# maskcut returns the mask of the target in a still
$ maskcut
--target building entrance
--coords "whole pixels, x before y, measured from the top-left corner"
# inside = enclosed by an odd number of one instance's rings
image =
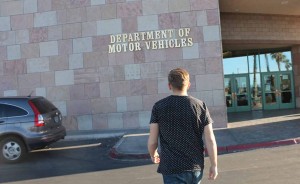
[[[274,72],[272,73],[264,73],[262,74],[263,94],[263,101],[264,109],[279,109],[294,108],[295,106],[294,93],[294,89],[292,73],[290,72]]]
[[[225,91],[226,103],[228,112],[230,112],[249,111],[250,109],[249,87],[249,81],[248,76],[244,74],[239,74],[241,75],[226,75],[224,78]]]
[[[295,101],[293,76],[291,54],[289,51],[285,52],[267,53],[260,54],[253,51],[251,55],[236,57],[224,58],[224,90],[227,108],[227,112],[236,112],[256,110],[284,109],[295,108]]]

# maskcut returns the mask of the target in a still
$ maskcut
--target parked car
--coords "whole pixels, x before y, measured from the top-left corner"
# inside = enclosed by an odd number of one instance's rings
[[[21,161],[26,155],[26,154],[32,150],[43,148],[52,143],[64,138],[66,135],[66,130],[62,123],[62,116],[60,111],[49,101],[43,97],[7,97],[3,98],[0,98],[0,148],[1,152],[0,156],[0,160],[9,163],[15,163]]]

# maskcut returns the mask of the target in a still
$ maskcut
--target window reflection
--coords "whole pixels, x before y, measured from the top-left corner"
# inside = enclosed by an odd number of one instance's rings
[[[239,74],[248,73],[248,69],[247,56],[242,56],[244,57],[227,58],[223,59],[224,67],[224,73],[225,75],[230,74]]]
[[[292,69],[292,63],[291,56],[291,52],[276,52],[278,53],[273,53],[261,54],[260,57],[261,71],[263,72],[282,71],[291,71]]]

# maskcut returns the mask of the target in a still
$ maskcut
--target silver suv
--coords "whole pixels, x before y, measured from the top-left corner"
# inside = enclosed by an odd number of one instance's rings
[[[62,124],[62,117],[61,113],[53,104],[43,97],[8,97],[4,98],[0,98],[0,160],[9,163],[14,163],[22,160],[29,151],[42,148],[65,137],[66,133],[65,127]]]

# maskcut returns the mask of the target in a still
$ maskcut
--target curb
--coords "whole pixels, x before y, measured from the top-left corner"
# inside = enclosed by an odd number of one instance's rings
[[[87,134],[77,135],[67,135],[63,141],[81,141],[95,139],[99,139],[108,138],[119,137],[124,136],[125,133],[103,133],[99,134],[91,134],[85,135]]]
[[[266,142],[258,143],[243,144],[237,145],[228,146],[218,147],[218,153],[219,155],[232,153],[246,151],[263,148],[267,148],[283,146],[291,145],[296,144],[300,144],[300,137],[297,138],[284,140]],[[112,148],[111,149],[109,153],[109,156],[114,159],[127,160],[149,159],[150,159],[150,157],[148,153],[136,154],[131,154],[121,153],[117,151],[118,147],[123,143],[124,139],[125,138],[121,138],[121,140]],[[206,155],[207,154],[207,150],[205,150]]]

